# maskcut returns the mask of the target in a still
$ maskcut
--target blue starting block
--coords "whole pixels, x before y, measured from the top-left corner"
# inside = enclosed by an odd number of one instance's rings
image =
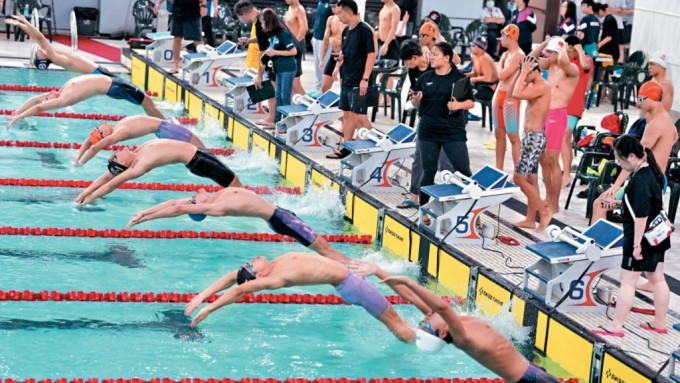
[[[275,138],[283,142],[292,147],[307,150],[333,150],[323,145],[318,136],[321,127],[338,119],[343,115],[343,112],[336,107],[339,101],[339,95],[332,91],[327,91],[317,99],[304,95],[296,95],[293,100],[293,105],[277,106],[277,111],[282,114],[282,118],[277,124],[275,131]],[[284,137],[282,132],[286,132]]]
[[[204,44],[197,46],[198,52],[183,55],[179,65],[183,68],[182,77],[186,81],[187,77],[192,85],[199,88],[215,88],[220,86],[217,75],[221,69],[227,69],[231,67],[236,63],[245,63],[246,53],[239,50],[238,45],[230,41],[226,41],[218,47],[214,48]]]
[[[610,297],[598,298],[597,293],[593,291],[593,283],[605,273],[614,268],[620,267],[622,255],[623,231],[617,226],[605,220],[599,220],[582,233],[570,227],[561,229],[553,225],[547,227],[546,232],[550,241],[527,245],[527,249],[539,256],[539,260],[524,270],[524,290],[551,306],[555,306],[558,301],[562,299],[572,285],[577,284],[570,294],[560,306],[558,310],[564,312],[604,312],[610,302]],[[592,261],[592,266],[580,281],[577,280]]]
[[[146,37],[154,41],[145,47],[145,56],[153,62],[161,66],[163,66],[171,64],[174,58],[172,47],[174,37],[168,32],[160,32],[156,33],[148,33]],[[182,44],[181,47],[188,45],[191,41],[182,40]]]
[[[262,102],[253,103],[246,88],[254,84],[254,80],[258,72],[251,69],[246,69],[242,75],[237,77],[225,77],[220,80],[222,86],[226,88],[225,99],[225,107],[230,111],[249,120],[253,120],[265,117],[267,114],[262,106]]]
[[[416,133],[414,129],[403,124],[399,124],[385,134],[374,129],[370,130],[363,128],[358,131],[360,140],[346,141],[342,143],[343,147],[351,151],[350,155],[341,161],[339,173],[340,177],[350,182],[355,186],[368,191],[389,192],[397,188],[388,175],[388,170],[390,166],[401,163],[408,157],[414,154]],[[345,176],[345,170],[350,170],[350,177]]]
[[[419,215],[420,227],[451,245],[472,244],[483,244],[485,240],[488,245],[493,245],[492,235],[488,238],[482,238],[480,216],[483,211],[500,204],[513,196],[520,188],[508,181],[509,175],[489,166],[485,166],[469,178],[457,172],[453,174],[447,171],[442,173],[443,184],[422,187],[421,191],[431,196],[430,201],[419,209]],[[422,218],[426,213],[431,219],[430,225],[424,225]]]

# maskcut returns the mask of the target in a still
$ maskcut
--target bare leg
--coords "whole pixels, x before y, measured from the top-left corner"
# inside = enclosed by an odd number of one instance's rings
[[[525,175],[514,173],[513,180],[520,188],[527,198],[527,214],[525,220],[514,223],[515,226],[522,228],[526,228],[535,229],[536,227],[535,214],[537,209],[536,202],[536,198],[537,190],[533,190],[534,188],[529,179],[531,176],[528,177]]]
[[[623,324],[633,304],[635,291],[634,290],[634,285],[641,273],[627,270],[622,270],[620,280],[620,289],[617,295],[615,312],[614,313],[613,320],[608,330],[611,332],[622,332],[623,328]]]
[[[332,247],[322,236],[318,236],[316,240],[308,247],[321,255],[334,260],[343,264],[349,263],[350,259],[346,255]]]
[[[516,167],[519,161],[521,145],[521,141],[519,135],[519,133],[509,133],[507,134],[511,145],[511,152],[513,163],[513,169]]]
[[[659,329],[665,329],[666,325],[665,321],[670,299],[670,293],[663,270],[663,263],[658,263],[656,270],[652,273],[648,273],[649,281],[652,284],[655,314],[654,320],[652,324],[653,327]]]
[[[321,92],[324,93],[329,90],[330,90],[332,86],[334,81],[332,76],[323,75]]]
[[[367,114],[355,114],[355,126],[357,129],[363,127],[370,129],[372,128],[372,124],[368,118]]]
[[[643,291],[652,292],[653,292],[653,288],[652,284],[650,280],[651,276],[649,274],[651,273],[646,273],[645,277],[648,279],[643,283],[636,285],[636,289]],[[657,268],[657,272],[659,272],[663,273],[663,269],[664,263],[660,261]]]
[[[205,146],[201,140],[194,134],[193,133],[191,139],[189,143],[199,148],[205,148]]]
[[[353,140],[354,133],[356,129],[356,116],[354,113],[347,111],[343,111],[343,124],[342,128],[343,136],[344,141],[349,141]]]
[[[176,73],[179,69],[180,52],[181,48],[182,37],[174,37],[173,40],[173,44],[172,49],[173,53],[172,70],[173,73]]]
[[[572,181],[571,172],[571,168],[573,160],[572,143],[572,139],[573,133],[570,129],[566,129],[564,135],[563,141],[561,149],[561,157],[563,166],[562,175],[561,187],[563,188]]]
[[[540,158],[540,163],[543,168],[543,173],[546,192],[546,199],[545,201],[549,209],[553,212],[559,211],[559,196],[561,188],[561,172],[559,166],[559,157],[560,151],[553,149],[546,149]]]
[[[157,109],[152,99],[147,96],[146,96],[141,104],[145,111],[147,115],[162,119],[166,119],[165,118],[161,112]]]
[[[506,147],[507,144],[506,139],[506,133],[505,129],[497,128],[494,131],[496,142],[495,150],[496,158],[496,169],[503,171],[504,167],[504,163]]]
[[[602,203],[603,199],[601,197],[603,196],[599,196],[594,202],[592,207],[592,211],[591,222],[596,222],[600,219],[606,219],[606,215],[609,210],[604,207],[603,207]]]
[[[235,176],[231,183],[230,182],[229,187],[244,187],[237,176]]]
[[[299,94],[304,95],[305,93],[305,91],[301,83],[301,77],[295,77],[294,79],[292,93],[294,95]]]

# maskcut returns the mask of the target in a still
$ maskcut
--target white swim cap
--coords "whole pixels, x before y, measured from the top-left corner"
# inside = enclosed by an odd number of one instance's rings
[[[557,52],[561,51],[566,44],[564,40],[560,37],[557,37],[550,40],[549,41],[545,49],[552,52]]]
[[[422,351],[429,352],[437,352],[441,350],[446,344],[444,340],[429,333],[419,328],[416,331],[416,344],[418,349]]]

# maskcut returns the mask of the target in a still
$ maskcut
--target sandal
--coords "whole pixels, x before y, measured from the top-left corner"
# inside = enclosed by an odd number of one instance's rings
[[[608,330],[601,326],[602,330],[592,330],[592,333],[596,335],[603,336],[622,337],[624,337],[625,334],[622,332],[612,332]]]
[[[427,215],[423,215],[421,222],[421,224],[425,225],[426,226],[430,226],[432,222],[429,216]]]
[[[641,324],[640,323],[639,327],[645,330],[652,331],[661,334],[667,334],[668,331],[665,329],[663,329],[652,327],[650,323],[648,322],[646,322]]]
[[[338,152],[337,152],[327,155],[326,156],[327,159],[343,159],[350,155],[351,153],[351,151],[345,148],[343,148]]]
[[[396,205],[396,208],[401,209],[408,209],[417,208],[420,206],[417,204],[409,199],[407,199],[403,201],[398,205]]]

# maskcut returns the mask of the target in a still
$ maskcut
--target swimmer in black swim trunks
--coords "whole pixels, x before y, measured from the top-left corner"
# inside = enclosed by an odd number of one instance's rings
[[[46,70],[52,62],[68,71],[83,74],[101,74],[112,77],[116,76],[103,67],[99,66],[90,60],[76,53],[69,49],[54,49],[49,42],[41,32],[37,29],[21,14],[17,14],[10,17],[5,18],[5,23],[11,25],[21,28],[31,39],[35,43],[39,46],[33,59],[34,66],[40,70]]]
[[[114,125],[105,122],[98,125],[92,130],[89,137],[82,145],[75,159],[74,164],[79,165],[84,164],[97,154],[101,150],[107,146],[116,144],[123,141],[144,136],[153,133],[159,138],[164,138],[187,142],[199,148],[205,148],[205,146],[199,138],[188,129],[180,125],[167,120],[163,120],[155,117],[137,115],[125,117]]]
[[[270,227],[277,233],[295,238],[298,242],[322,255],[343,263],[347,261],[347,256],[335,249],[321,236],[293,213],[272,204],[251,191],[238,188],[228,188],[211,194],[202,189],[189,198],[170,200],[138,213],[133,218],[128,224],[128,229],[137,224],[154,219],[172,217],[187,214],[194,220],[199,221],[203,220],[207,215],[221,217],[227,216],[250,217],[256,217],[267,221]]]
[[[75,202],[80,205],[85,205],[96,199],[104,196],[110,193],[125,182],[139,177],[157,167],[170,164],[183,163],[194,174],[211,179],[220,185],[226,187],[242,187],[241,183],[232,170],[222,163],[212,152],[197,147],[189,143],[170,139],[156,139],[147,142],[138,147],[135,151],[124,149],[114,153],[108,163],[108,171],[98,178],[83,192],[77,198]]]
[[[15,111],[7,124],[7,128],[23,118],[34,116],[49,110],[70,106],[96,95],[107,95],[112,98],[123,99],[142,106],[148,115],[163,119],[164,117],[155,106],[153,101],[135,86],[119,78],[102,75],[82,75],[69,80],[58,90],[40,94],[31,98]]]

